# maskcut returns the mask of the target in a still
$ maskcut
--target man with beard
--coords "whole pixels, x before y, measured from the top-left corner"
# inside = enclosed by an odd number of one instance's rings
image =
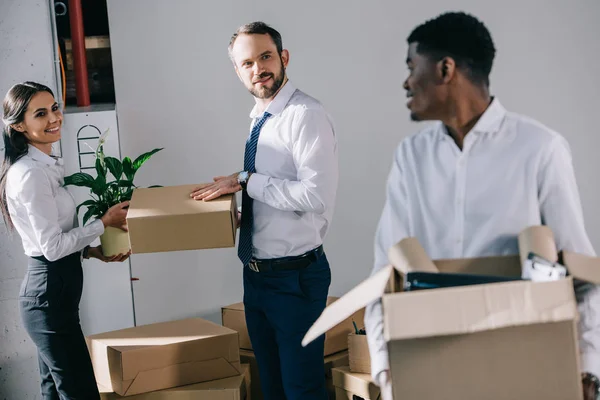
[[[518,234],[528,226],[544,224],[552,229],[558,249],[593,255],[594,251],[586,233],[569,146],[564,137],[530,118],[506,111],[497,98],[490,95],[489,80],[496,48],[485,25],[472,16],[462,13],[446,13],[417,27],[408,37],[408,77],[404,83],[412,120],[420,121],[437,121],[401,142],[396,151],[387,185],[387,197],[376,234],[374,272],[389,263],[387,253],[390,247],[406,237],[416,237],[430,256],[435,259],[479,257],[518,254]],[[580,343],[585,400],[595,398],[600,371],[600,320],[599,316],[600,292],[597,286],[577,285],[577,292],[581,314]],[[391,386],[387,347],[384,339],[381,300],[367,307],[365,321],[372,363],[372,375],[381,387],[384,400],[391,399]]]
[[[331,119],[318,101],[294,87],[287,77],[286,70],[289,60],[289,52],[283,48],[281,36],[276,30],[260,21],[241,26],[234,34],[229,45],[229,54],[238,77],[254,97],[256,103],[250,115],[252,119],[251,131],[246,143],[243,171],[224,177],[216,177],[213,183],[201,186],[190,195],[197,200],[209,200],[242,190],[242,203],[238,255],[244,267],[244,301],[248,331],[257,361],[264,398],[268,400],[327,399],[323,359],[324,337],[303,349],[300,340],[325,308],[331,277],[330,269],[322,244],[331,222],[338,181],[337,146]]]

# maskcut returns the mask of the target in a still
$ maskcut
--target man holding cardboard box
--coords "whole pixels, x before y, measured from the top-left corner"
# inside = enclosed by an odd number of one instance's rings
[[[244,159],[244,171],[225,177],[215,178],[215,183],[202,186],[191,195],[198,200],[209,200],[242,190],[242,208],[238,254],[244,266],[244,308],[249,335],[256,357],[265,399],[327,399],[323,359],[324,337],[304,349],[301,345],[302,337],[325,308],[331,277],[328,261],[323,251],[322,243],[332,218],[338,178],[336,141],[331,120],[321,104],[313,98],[298,90],[287,80],[286,70],[290,53],[282,48],[281,34],[261,21],[240,27],[230,40],[229,52],[239,78],[255,98],[256,104],[251,113],[253,121]]]
[[[489,76],[495,54],[495,48],[489,31],[478,19],[463,13],[446,13],[417,27],[408,38],[409,48],[407,62],[410,73],[404,84],[412,119],[441,121],[402,141],[397,150],[387,184],[387,199],[376,234],[374,273],[389,263],[387,249],[406,237],[416,237],[433,259],[477,257],[518,254],[518,234],[527,226],[545,224],[553,230],[558,248],[594,256],[594,251],[585,231],[581,206],[568,144],[561,135],[526,117],[507,112],[496,98],[489,94]],[[597,316],[600,305],[599,287],[578,285],[577,291],[581,315],[580,342],[585,400],[595,398],[598,388],[596,376],[600,376],[600,320]],[[383,399],[391,399],[391,389],[388,355],[383,333],[383,321],[381,300],[368,306],[365,320],[370,348],[373,377],[382,388]]]

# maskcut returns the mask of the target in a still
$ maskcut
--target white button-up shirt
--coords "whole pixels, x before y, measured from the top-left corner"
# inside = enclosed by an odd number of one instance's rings
[[[544,224],[552,228],[558,250],[567,250],[589,255],[595,254],[585,230],[581,206],[568,144],[562,136],[530,118],[507,112],[496,98],[465,138],[462,152],[441,122],[435,123],[401,142],[396,151],[387,185],[387,198],[376,234],[374,272],[388,264],[387,250],[405,237],[416,237],[432,259],[464,258],[518,254],[518,234],[528,226]],[[580,327],[583,369],[600,377],[600,290],[589,286],[579,306],[582,316]],[[368,306],[365,321],[372,360],[372,375],[377,380],[379,372],[389,368],[386,345],[383,335],[382,307],[380,301]]]
[[[64,186],[64,170],[62,160],[53,158],[30,144],[27,154],[11,166],[7,174],[6,196],[9,213],[13,223],[22,240],[25,254],[29,256],[43,256],[50,261],[54,261],[81,250],[86,246],[90,244],[104,232],[104,225],[99,219],[79,229],[74,199]]]
[[[317,100],[298,90],[288,80],[265,110],[271,114],[262,127],[258,141],[255,165],[256,173],[252,174],[247,185],[247,193],[253,200],[253,254],[255,258],[264,259],[300,255],[321,245],[330,225],[333,213],[338,180],[337,144],[332,121],[323,107]],[[255,105],[250,115],[254,124],[261,115]]]

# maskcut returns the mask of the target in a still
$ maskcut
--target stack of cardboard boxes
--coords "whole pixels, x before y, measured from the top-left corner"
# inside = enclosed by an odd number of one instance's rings
[[[337,367],[347,366],[349,362],[348,355],[348,334],[355,331],[354,323],[362,325],[364,318],[364,309],[359,309],[326,334],[324,354],[325,377],[330,399],[335,399],[335,390],[333,380],[332,370]],[[258,369],[256,360],[248,334],[245,320],[244,307],[242,303],[237,303],[222,308],[222,321],[224,326],[233,329],[239,333],[239,344],[241,361],[250,365],[251,377],[251,391],[253,400],[262,399],[263,397],[258,374]],[[336,301],[337,297],[329,297],[327,303],[329,305]]]
[[[89,336],[86,339],[92,360],[96,380],[102,392],[103,400],[114,400],[123,397],[138,400],[218,399],[239,400],[248,400],[250,381],[249,366],[241,364],[238,343],[238,333],[230,329],[199,318],[192,318],[183,320],[146,325]]]

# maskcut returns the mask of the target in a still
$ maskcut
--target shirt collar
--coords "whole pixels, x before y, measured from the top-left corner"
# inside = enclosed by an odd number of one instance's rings
[[[271,115],[275,115],[279,114],[283,111],[290,100],[292,96],[296,91],[296,87],[288,80],[284,85],[279,91],[273,100],[270,102],[265,111],[270,113]],[[255,105],[252,110],[250,114],[250,118],[254,119],[260,115],[258,112],[258,105]]]
[[[500,128],[502,122],[507,112],[498,99],[494,97],[492,101],[486,110],[472,129],[472,132],[489,133],[493,133],[497,132]]]
[[[49,166],[61,165],[60,160],[48,155],[40,150],[34,146],[28,144],[28,154],[31,158],[35,160],[43,163]]]

